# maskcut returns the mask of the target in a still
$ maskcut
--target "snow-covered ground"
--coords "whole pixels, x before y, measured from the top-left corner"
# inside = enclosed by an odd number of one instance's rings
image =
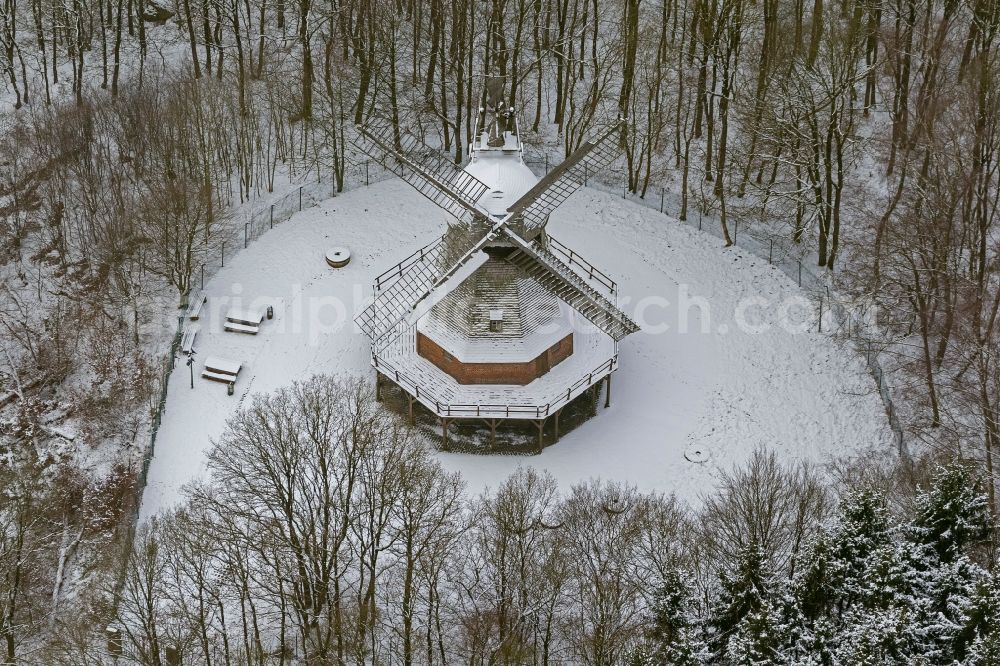
[[[712,488],[720,470],[742,463],[757,446],[773,450],[784,460],[808,459],[820,462],[869,450],[888,451],[893,446],[883,409],[860,357],[848,346],[814,330],[817,313],[793,283],[778,270],[738,248],[721,249],[718,240],[656,212],[586,188],[555,212],[548,231],[619,281],[624,299],[620,304],[645,330],[622,341],[611,406],[536,456],[491,456],[439,453],[444,466],[462,472],[472,493],[495,485],[521,464],[547,469],[565,486],[592,477],[630,482],[643,490],[663,491],[693,502]],[[182,485],[204,472],[204,452],[223,431],[227,417],[253,392],[268,392],[315,373],[371,373],[367,339],[350,321],[368,297],[373,277],[444,231],[442,212],[398,179],[345,193],[294,216],[228,261],[206,287],[209,300],[200,322],[193,390],[182,358],[171,376],[168,400],[143,501],[143,517],[178,502]],[[222,322],[229,307],[274,307],[275,319],[265,321],[258,336],[222,332]],[[198,378],[203,360],[211,355],[244,362],[234,397],[227,396],[226,386]],[[331,269],[324,261],[325,250],[334,245],[350,247],[353,259],[345,269]],[[693,464],[684,455],[697,448],[709,461]]]

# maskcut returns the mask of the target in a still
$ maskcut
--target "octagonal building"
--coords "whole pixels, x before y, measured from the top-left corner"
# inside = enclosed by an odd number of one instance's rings
[[[441,419],[443,442],[448,443],[448,425],[457,418],[486,422],[495,441],[497,423],[506,420],[530,420],[537,426],[541,448],[545,423],[554,418],[556,439],[560,410],[583,393],[595,394],[606,383],[606,405],[610,398],[610,379],[618,364],[618,341],[639,328],[617,308],[618,286],[611,278],[546,232],[549,214],[583,184],[587,174],[606,167],[620,152],[621,122],[606,129],[540,179],[527,167],[513,108],[503,96],[503,79],[488,77],[470,151],[471,160],[462,170],[455,167],[447,158],[377,117],[359,129],[359,145],[446,211],[447,232],[382,273],[375,281],[373,301],[355,320],[372,341],[372,361],[381,388],[385,381],[397,385],[407,395],[410,417],[417,402]]]

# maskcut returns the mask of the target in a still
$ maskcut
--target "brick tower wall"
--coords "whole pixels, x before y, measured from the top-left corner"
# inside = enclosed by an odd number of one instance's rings
[[[417,350],[419,355],[425,358],[462,384],[504,384],[525,385],[549,371],[553,367],[570,356],[573,351],[573,334],[569,334],[531,361],[508,363],[465,363],[452,356],[430,338],[418,331],[417,336]]]

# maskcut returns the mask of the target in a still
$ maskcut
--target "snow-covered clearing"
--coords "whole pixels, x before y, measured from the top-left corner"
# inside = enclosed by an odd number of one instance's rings
[[[656,212],[586,188],[555,212],[548,231],[620,282],[623,308],[645,329],[620,344],[620,369],[613,378],[612,405],[535,457],[439,453],[444,466],[462,472],[472,493],[496,484],[521,464],[549,470],[564,487],[592,476],[621,481],[694,501],[712,487],[720,471],[742,463],[757,446],[773,450],[785,461],[804,459],[820,462],[869,450],[890,451],[893,445],[882,406],[862,360],[850,346],[815,331],[816,311],[785,275],[740,248],[722,249],[718,240]],[[204,472],[204,453],[249,393],[270,391],[315,373],[371,373],[367,339],[350,321],[370,293],[371,278],[444,231],[442,212],[398,179],[345,193],[294,216],[228,261],[204,289],[209,299],[200,321],[193,391],[189,386],[189,370],[181,358],[170,378],[168,399],[143,502],[144,518],[179,501],[182,485]],[[223,332],[223,318],[230,307],[259,307],[274,306],[274,320],[265,320],[258,336]],[[208,355],[243,361],[243,367],[232,398],[224,386],[198,377]],[[349,247],[353,259],[345,269],[331,269],[323,256],[333,245]],[[708,453],[708,462],[690,463],[683,453],[692,447]]]

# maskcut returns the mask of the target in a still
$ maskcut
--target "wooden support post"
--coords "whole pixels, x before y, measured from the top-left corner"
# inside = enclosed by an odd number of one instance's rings
[[[449,419],[441,417],[442,429],[442,448],[446,450],[448,449],[449,440],[448,439],[448,433]]]
[[[559,429],[559,420],[561,409],[560,409],[555,412],[554,419],[554,443],[559,441],[560,436]]]
[[[544,446],[543,439],[543,433],[544,429],[545,419],[539,419],[534,421],[535,425],[538,430],[538,453],[540,454],[542,451]]]
[[[382,402],[382,380],[380,372],[376,371],[375,396],[377,402]]]
[[[606,399],[604,407],[607,408],[611,405],[611,377],[610,373],[607,377]]]
[[[496,439],[496,431],[498,420],[496,419],[483,419],[484,423],[485,423],[489,426],[491,434],[490,439],[490,447],[495,449]]]
[[[415,397],[407,393],[408,405],[408,421],[411,426],[415,424],[414,417],[414,412],[413,408],[415,399]]]

